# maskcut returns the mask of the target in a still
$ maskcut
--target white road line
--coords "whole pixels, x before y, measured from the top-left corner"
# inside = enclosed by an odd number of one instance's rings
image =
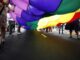
[[[47,38],[47,36],[43,34],[41,34],[43,37]]]

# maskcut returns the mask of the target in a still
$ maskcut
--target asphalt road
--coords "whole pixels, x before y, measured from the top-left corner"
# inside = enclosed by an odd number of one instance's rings
[[[80,41],[78,42],[66,40],[60,37],[56,36],[53,35],[53,36],[46,34],[41,33],[43,32],[31,31],[27,31],[21,34],[15,35],[17,36],[12,35],[6,38],[6,41],[4,45],[4,48],[0,49],[0,60],[80,60],[80,43],[79,43]]]

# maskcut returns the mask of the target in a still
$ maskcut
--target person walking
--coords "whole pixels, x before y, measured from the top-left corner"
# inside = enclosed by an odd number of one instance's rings
[[[6,30],[6,20],[7,22],[6,17],[6,11],[7,13],[6,9],[6,5],[3,5],[1,2],[0,5],[0,34],[1,32],[0,37],[0,45],[5,42],[5,38]]]
[[[7,21],[8,27],[7,28],[9,32],[9,36],[10,35],[14,32],[12,31],[15,31],[15,22],[11,17],[9,12],[8,10],[7,17]]]
[[[66,30],[69,30],[70,36],[71,39],[72,37],[72,33],[74,29],[77,36],[77,40],[79,37],[79,19],[76,19],[76,20],[70,23],[67,23],[65,27]]]
[[[21,26],[19,24],[18,27],[17,32],[20,33],[21,33]]]
[[[63,33],[64,29],[63,26],[64,28],[64,24],[60,24],[62,25],[58,26],[59,30],[59,34],[62,34],[60,33],[65,34]]]

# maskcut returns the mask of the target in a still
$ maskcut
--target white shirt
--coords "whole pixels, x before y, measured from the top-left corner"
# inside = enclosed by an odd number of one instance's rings
[[[7,13],[7,21],[14,21],[14,20],[10,15],[10,13]]]
[[[7,13],[7,27],[9,25],[9,21],[14,21],[14,20],[10,15],[10,13]]]

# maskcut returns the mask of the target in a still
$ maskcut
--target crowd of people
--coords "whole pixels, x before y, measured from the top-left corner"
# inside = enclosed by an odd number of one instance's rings
[[[79,35],[80,27],[80,18],[77,19],[71,22],[59,25],[60,26],[57,26],[59,30],[58,29],[59,33],[59,34],[63,34],[64,32],[62,31],[67,30],[68,30],[70,35],[70,38],[73,38],[72,34],[73,36],[72,32],[73,33],[74,30],[77,37],[77,39],[79,39]],[[46,28],[42,29],[46,32],[52,32],[53,27],[48,27]],[[65,25],[65,30],[64,28]]]
[[[14,21],[9,14],[9,9],[7,5],[5,4],[0,3],[0,48],[3,43],[4,45],[6,32],[10,32],[9,33],[10,36],[15,30],[15,25],[17,24],[18,26],[18,30],[16,31],[20,32],[20,30],[21,26],[20,26]]]
[[[74,30],[77,36],[78,39],[79,37],[80,25],[80,20],[78,19],[76,19],[76,20],[70,23],[67,23],[65,27],[66,30],[69,30],[70,34],[70,38],[72,38],[72,33]]]

